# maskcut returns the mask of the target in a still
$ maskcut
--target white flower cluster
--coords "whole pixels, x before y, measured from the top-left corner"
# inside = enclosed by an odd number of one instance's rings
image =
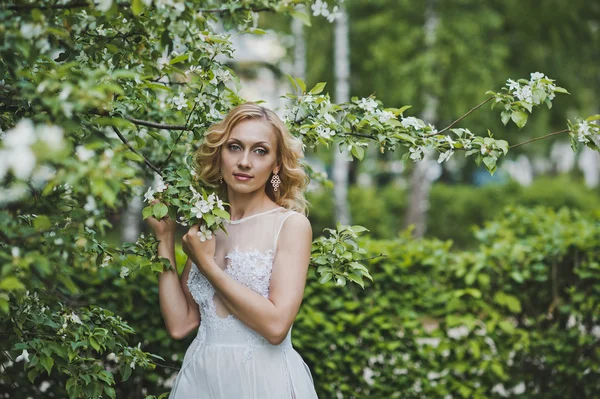
[[[330,11],[327,3],[321,0],[317,0],[312,4],[311,8],[313,12],[313,16],[320,16],[326,17],[329,22],[332,23],[341,16],[341,13],[338,6],[334,6],[332,10]]]
[[[587,143],[593,141],[596,145],[600,145],[600,129],[596,124],[589,125],[591,124],[587,121],[579,119],[575,127],[575,132],[577,135],[577,142]]]
[[[183,109],[188,107],[187,101],[183,92],[180,92],[179,95],[174,97],[169,100],[169,103],[173,105],[173,107],[179,110]]]
[[[401,119],[401,126],[407,129],[411,129],[418,130],[422,129],[426,127],[425,123],[421,120],[417,118],[413,117],[407,117]]]
[[[26,179],[30,177],[36,165],[36,155],[31,147],[39,140],[45,143],[51,151],[59,151],[64,147],[63,134],[63,130],[57,126],[42,125],[34,126],[31,120],[27,119],[22,119],[16,126],[5,133],[2,138],[3,148],[0,149],[0,180],[2,180],[10,168],[16,177],[20,179]]]
[[[455,143],[456,145],[455,141],[452,140],[450,136],[445,136],[445,137],[441,139],[444,140],[448,143],[450,148],[446,151],[439,154],[438,163],[441,163],[450,159],[450,158],[454,153]]]
[[[155,180],[154,185],[155,183],[156,188],[149,187],[147,191],[144,195],[144,199],[146,202],[150,202],[154,200],[154,194],[158,193],[162,193],[167,187],[164,181],[160,175],[156,174],[155,175]]]
[[[385,110],[378,109],[378,103],[372,98],[361,98],[357,103],[358,107],[364,110],[368,116],[375,115],[373,116],[377,117],[380,123],[384,123],[391,119],[395,117],[393,113]]]
[[[214,193],[210,194],[206,199],[191,186],[189,187],[193,194],[192,203],[194,203],[193,207],[189,210],[192,212],[192,216],[198,219],[202,219],[203,215],[211,212],[215,207],[224,211],[224,206],[222,200]],[[198,232],[201,241],[203,242],[211,239],[213,235],[212,231],[203,224],[202,224]],[[218,224],[222,222],[222,218],[218,216],[214,216],[215,223]]]
[[[554,99],[556,87],[554,84],[541,81],[544,80],[549,81],[549,78],[542,73],[538,72],[530,73],[530,80],[526,85],[508,78],[507,82],[508,90],[510,94],[516,97],[521,101],[529,105],[539,105],[547,99],[551,101]]]

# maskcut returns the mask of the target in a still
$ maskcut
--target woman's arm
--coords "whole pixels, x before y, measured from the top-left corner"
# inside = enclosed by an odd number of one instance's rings
[[[270,293],[268,299],[236,281],[224,272],[211,258],[205,257],[200,260],[204,274],[218,293],[231,313],[274,345],[280,344],[285,338],[299,310],[303,295],[311,252],[312,238],[312,229],[309,221],[304,215],[292,215],[285,220],[279,236],[270,284]]]
[[[172,267],[172,269],[162,272],[159,276],[159,300],[161,312],[168,332],[171,337],[175,339],[183,339],[192,331],[196,329],[200,323],[200,317],[199,308],[188,289],[187,282],[189,273],[192,263],[189,257],[180,278],[178,275],[176,266],[174,246],[174,241],[171,237],[161,239],[158,248],[158,256],[169,259]]]
[[[180,279],[177,272],[174,244],[174,238],[176,227],[176,222],[167,216],[159,220],[153,217],[146,218],[147,223],[152,229],[158,241],[158,256],[168,259],[171,265],[171,269],[163,272],[159,275],[159,300],[161,312],[170,336],[176,339],[182,339],[191,331],[199,326],[200,318],[198,306],[191,295],[187,287],[187,281],[191,264],[190,258],[187,262]],[[159,200],[154,200],[151,204],[155,204]]]

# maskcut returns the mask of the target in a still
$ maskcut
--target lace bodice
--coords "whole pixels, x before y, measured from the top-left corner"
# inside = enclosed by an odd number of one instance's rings
[[[219,230],[215,235],[216,240],[215,262],[230,276],[236,281],[258,293],[268,299],[271,276],[274,264],[278,236],[285,220],[296,212],[281,207],[234,221],[226,222],[227,233]],[[228,311],[210,283],[193,263],[188,278],[187,285],[191,294],[200,307],[201,319],[199,335],[202,339],[208,333],[222,334],[233,331],[244,337],[247,345],[246,352],[246,360],[252,356],[252,348],[258,343],[267,344],[266,340],[257,333],[249,328]]]

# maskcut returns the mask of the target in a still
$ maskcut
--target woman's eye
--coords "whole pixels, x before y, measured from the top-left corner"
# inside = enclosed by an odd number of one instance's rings
[[[264,155],[268,152],[267,151],[261,148],[260,148],[256,150],[259,155]]]
[[[232,150],[236,150],[240,148],[238,145],[234,144],[233,144],[229,146],[229,149]]]

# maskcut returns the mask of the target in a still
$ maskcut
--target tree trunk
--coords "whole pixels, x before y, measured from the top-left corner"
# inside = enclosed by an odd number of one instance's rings
[[[409,189],[409,203],[405,214],[404,223],[404,229],[413,224],[415,227],[412,233],[414,237],[421,237],[426,233],[427,217],[427,213],[429,206],[429,197],[433,181],[439,177],[441,171],[440,167],[432,156],[430,151],[425,152],[423,160],[417,163],[410,178]],[[435,0],[429,0],[426,13],[426,17],[424,26],[426,51],[435,51],[433,48],[436,41],[437,27],[439,22],[438,17],[435,11]],[[421,117],[426,123],[431,123],[435,125],[437,122],[437,114],[438,100],[435,96],[431,95],[427,87],[424,87],[424,108]],[[434,56],[425,73],[433,73]]]
[[[349,101],[349,78],[350,74],[349,43],[348,15],[343,4],[340,4],[340,15],[336,21],[335,26],[335,52],[334,56],[335,70],[335,101],[338,103]],[[348,200],[348,189],[349,167],[348,155],[345,149],[341,152],[334,148],[333,174],[335,209],[335,219],[343,224],[351,224]]]

